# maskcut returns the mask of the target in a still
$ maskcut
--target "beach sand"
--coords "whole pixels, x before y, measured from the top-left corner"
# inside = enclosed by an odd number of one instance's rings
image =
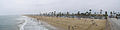
[[[83,18],[77,19],[79,18],[69,18],[59,17],[55,17],[41,16],[27,16],[29,17],[36,18],[38,20],[43,21],[57,28],[57,30],[105,30],[106,22],[106,20],[104,19],[95,19]]]

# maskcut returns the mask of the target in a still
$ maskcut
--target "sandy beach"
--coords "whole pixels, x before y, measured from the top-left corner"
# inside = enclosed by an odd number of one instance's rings
[[[41,21],[36,21],[38,20],[30,17],[24,16],[21,17],[16,20],[20,20],[19,21],[17,25],[18,26],[18,30],[55,30],[55,28],[46,23]]]
[[[27,17],[31,17],[36,19],[47,23],[57,28],[57,30],[105,30],[106,22],[106,20],[104,19],[95,19],[83,18],[77,19],[79,18],[67,18],[59,17],[55,17],[41,16],[29,16]]]

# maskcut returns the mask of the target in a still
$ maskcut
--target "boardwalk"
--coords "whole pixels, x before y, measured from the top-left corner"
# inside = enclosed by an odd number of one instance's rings
[[[108,18],[108,22],[109,21],[111,26],[111,30],[120,30],[120,19],[112,18]]]

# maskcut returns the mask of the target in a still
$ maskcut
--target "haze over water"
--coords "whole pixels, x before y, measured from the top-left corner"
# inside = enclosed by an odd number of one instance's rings
[[[26,16],[16,15],[0,15],[0,30],[53,30],[53,28],[51,28],[51,26],[45,23],[36,21],[36,19],[32,19],[32,18]]]
[[[16,16],[8,15],[0,15],[0,30],[18,30],[17,23],[16,17],[17,19],[19,16],[14,15]]]

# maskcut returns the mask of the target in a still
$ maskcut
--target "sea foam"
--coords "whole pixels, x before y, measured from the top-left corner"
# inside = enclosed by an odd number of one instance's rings
[[[38,21],[36,19],[25,16],[23,16],[17,19],[18,21],[19,19],[18,25],[18,29],[21,30],[49,30],[52,29],[50,30],[55,30],[55,28],[51,26],[46,23]],[[47,28],[47,27],[51,27],[52,28]]]

